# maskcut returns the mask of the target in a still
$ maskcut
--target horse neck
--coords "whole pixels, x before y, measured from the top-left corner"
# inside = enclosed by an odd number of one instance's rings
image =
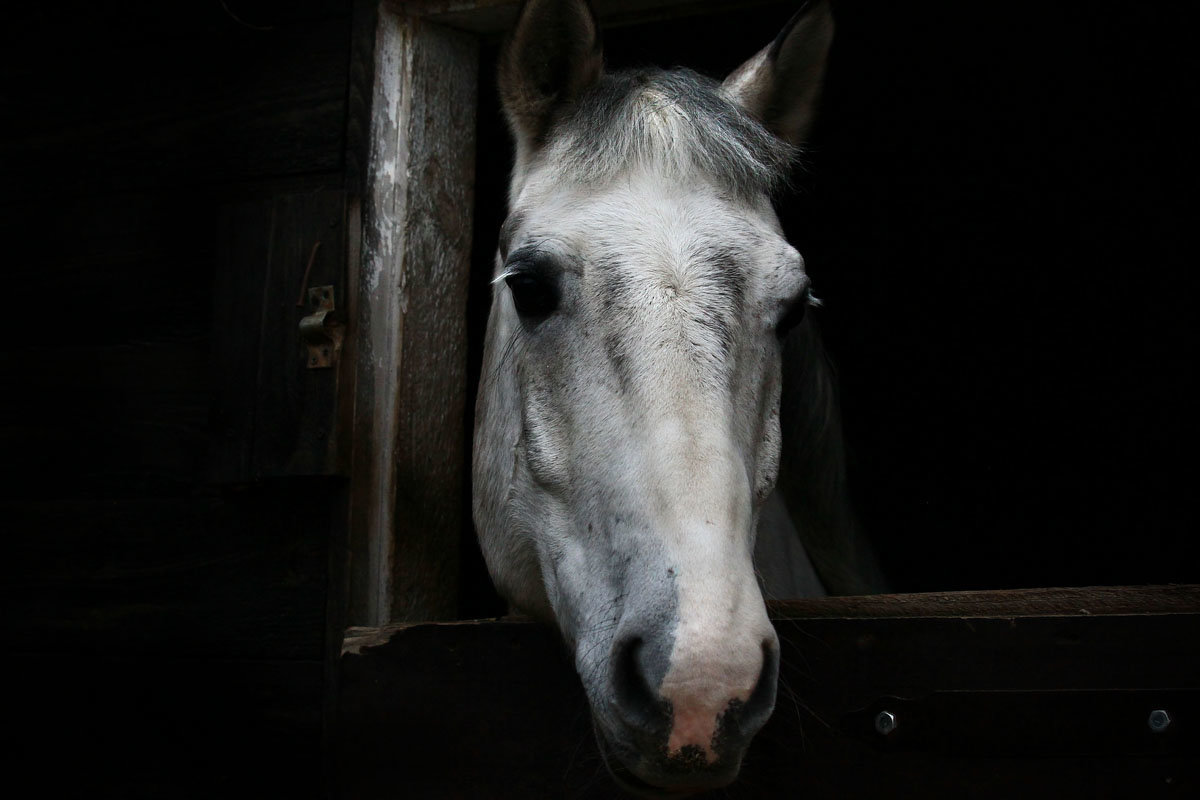
[[[784,343],[781,412],[783,446],[778,484],[792,522],[825,588],[832,594],[867,594],[885,591],[885,583],[871,547],[860,533],[847,491],[845,447],[842,434],[835,377],[811,315]]]

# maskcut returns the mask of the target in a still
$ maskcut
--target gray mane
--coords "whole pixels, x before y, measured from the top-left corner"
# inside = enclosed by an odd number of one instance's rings
[[[579,97],[578,101],[567,109],[548,136],[555,163],[581,182],[607,182],[634,165],[669,170],[671,174],[689,175],[699,171],[719,181],[739,196],[749,197],[765,192],[769,194],[786,183],[797,149],[775,136],[723,95],[717,82],[681,67],[673,70],[647,69],[606,74]]]

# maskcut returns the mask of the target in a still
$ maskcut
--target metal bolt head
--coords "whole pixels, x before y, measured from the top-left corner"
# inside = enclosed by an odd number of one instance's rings
[[[1163,709],[1152,710],[1148,718],[1148,725],[1151,731],[1155,733],[1162,733],[1171,725],[1171,719],[1167,711]]]
[[[891,734],[895,729],[897,725],[897,718],[892,712],[886,710],[879,712],[875,718],[874,725],[877,732],[885,736]]]

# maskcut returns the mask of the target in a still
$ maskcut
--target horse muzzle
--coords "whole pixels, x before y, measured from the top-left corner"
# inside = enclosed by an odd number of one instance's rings
[[[677,796],[724,787],[736,779],[746,747],[771,715],[775,701],[779,664],[777,639],[772,631],[763,637],[755,653],[737,652],[736,647],[680,667],[673,664],[656,688],[652,683],[653,666],[646,655],[654,651],[640,636],[619,636],[614,643],[609,664],[611,691],[608,708],[594,714],[599,745],[612,774],[626,789],[647,796]]]

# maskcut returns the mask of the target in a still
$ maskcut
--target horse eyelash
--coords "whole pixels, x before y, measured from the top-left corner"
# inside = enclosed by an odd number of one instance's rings
[[[529,274],[537,274],[540,270],[528,255],[511,256],[501,273],[494,278],[491,282],[492,286],[496,285],[510,277],[524,273]]]

